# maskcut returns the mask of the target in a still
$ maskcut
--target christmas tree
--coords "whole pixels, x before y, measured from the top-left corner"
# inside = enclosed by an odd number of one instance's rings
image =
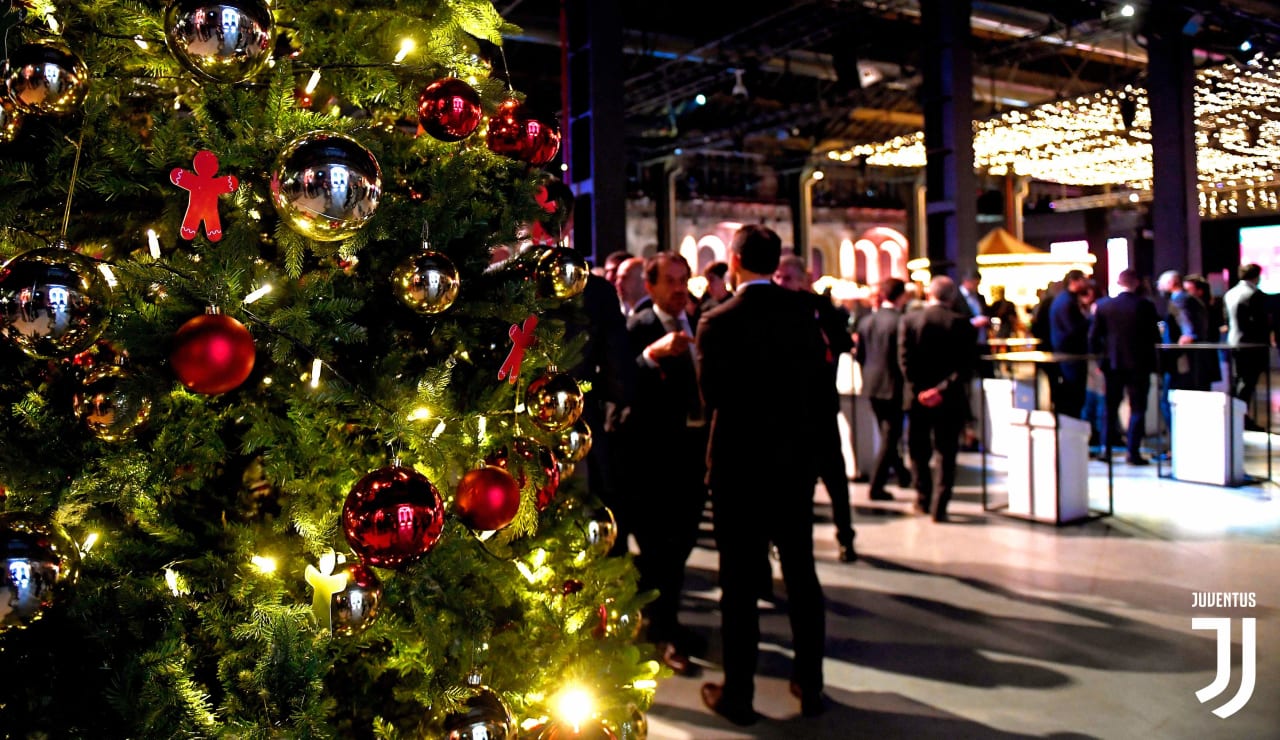
[[[578,416],[586,389],[563,371],[578,360],[585,261],[564,245],[517,249],[529,229],[560,237],[572,199],[542,167],[554,158],[560,138],[553,119],[535,113],[508,83],[500,43],[512,31],[487,0],[366,1],[151,0],[4,1],[5,85],[0,101],[0,420],[0,510],[0,727],[6,737],[390,737],[641,736],[659,667],[636,641],[641,603],[629,558],[609,558],[613,516],[569,477],[591,441]],[[520,254],[503,263],[491,256],[498,246]]]

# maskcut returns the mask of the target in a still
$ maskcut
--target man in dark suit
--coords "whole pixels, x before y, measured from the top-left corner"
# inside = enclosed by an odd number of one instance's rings
[[[784,288],[800,293],[810,299],[827,345],[827,358],[828,377],[825,389],[830,415],[824,419],[823,448],[819,456],[817,473],[829,495],[841,562],[855,562],[857,558],[854,542],[856,534],[853,526],[846,463],[843,452],[843,441],[838,424],[840,401],[836,385],[839,356],[853,349],[852,338],[848,331],[848,316],[835,307],[829,297],[812,292],[812,281],[804,261],[798,255],[790,254],[781,258],[773,277],[774,282]]]
[[[791,687],[806,717],[822,713],[826,707],[822,668],[825,638],[824,600],[814,563],[812,531],[814,479],[824,417],[830,414],[823,388],[828,382],[824,345],[811,302],[770,282],[782,252],[779,236],[767,227],[751,224],[737,231],[730,247],[730,274],[736,289],[735,296],[703,317],[696,337],[701,360],[699,381],[712,421],[708,460],[716,542],[719,549],[724,683],[702,686],[703,703],[736,724],[749,725],[759,719],[752,706],[759,637],[757,600],[759,573],[768,561],[770,540],[777,546],[786,588],[795,655]]]
[[[1140,449],[1145,432],[1145,419],[1151,376],[1156,366],[1156,345],[1160,340],[1157,311],[1153,303],[1138,294],[1142,280],[1136,271],[1127,268],[1116,278],[1123,291],[1116,296],[1099,303],[1095,313],[1089,336],[1091,351],[1103,355],[1100,365],[1106,379],[1107,447],[1113,446],[1118,434],[1118,410],[1122,397],[1127,394],[1129,405],[1127,437],[1128,463],[1134,465],[1146,465],[1150,462],[1141,455]]]
[[[626,325],[636,374],[635,397],[623,424],[622,437],[626,446],[627,505],[640,551],[635,563],[640,573],[640,590],[656,589],[660,595],[645,608],[649,640],[661,646],[665,663],[680,674],[693,670],[687,656],[691,648],[691,634],[677,622],[686,561],[696,541],[698,526],[706,501],[705,478],[706,425],[698,389],[693,332],[686,314],[690,299],[687,286],[691,271],[682,256],[664,251],[645,262],[645,286],[652,303],[631,316]]]
[[[899,360],[904,380],[904,403],[908,413],[908,448],[915,472],[917,499],[914,509],[919,513],[931,513],[935,522],[947,522],[947,509],[954,486],[959,438],[969,411],[966,388],[976,365],[977,349],[975,329],[968,320],[950,308],[955,298],[956,284],[947,276],[936,276],[928,286],[928,300],[924,309],[905,314],[900,323],[898,343]],[[931,474],[930,461],[936,451],[938,458],[936,473]]]
[[[1052,301],[1049,317],[1052,352],[1082,355],[1088,353],[1089,318],[1082,311],[1079,304],[1079,293],[1087,286],[1087,279],[1082,271],[1074,269],[1068,272],[1063,281],[1063,289]],[[1088,362],[1061,362],[1057,367],[1056,384],[1051,390],[1055,412],[1081,419],[1086,398]]]
[[[885,489],[891,471],[904,467],[899,452],[904,420],[903,379],[898,359],[897,343],[902,310],[906,297],[904,280],[888,277],[879,284],[879,310],[863,317],[858,324],[856,358],[862,368],[862,394],[868,397],[879,427],[881,444],[870,481],[870,498],[874,500],[894,500]]]
[[[1267,296],[1257,288],[1263,270],[1259,265],[1252,263],[1240,266],[1238,274],[1239,281],[1223,295],[1228,324],[1228,343],[1233,344],[1269,344],[1271,332],[1266,304]],[[1248,404],[1253,404],[1258,379],[1265,370],[1267,362],[1265,349],[1247,349],[1236,351],[1236,374],[1231,394]],[[1255,419],[1245,417],[1246,428],[1262,429]]]

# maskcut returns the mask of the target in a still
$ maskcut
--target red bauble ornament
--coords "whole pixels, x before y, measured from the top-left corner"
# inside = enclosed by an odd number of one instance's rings
[[[518,511],[520,500],[520,487],[510,473],[500,467],[488,465],[481,468],[468,471],[459,483],[454,497],[459,519],[471,529],[483,531],[498,530],[510,524]]]
[[[539,166],[545,165],[554,158],[559,149],[560,133],[557,127],[534,116],[520,100],[508,99],[502,103],[490,119],[487,137],[487,145],[493,152]]]
[[[478,126],[482,117],[481,102],[478,94],[470,85],[456,78],[450,77],[433,82],[424,89],[419,97],[419,122],[423,129],[434,138],[446,142],[458,141],[470,135]]]
[[[529,480],[525,470],[536,467],[542,471],[545,482],[536,491],[535,507],[540,512],[547,508],[554,499],[560,478],[559,468],[551,450],[527,438],[520,437],[514,440],[511,447],[517,460],[512,464],[512,453],[506,445],[493,451],[486,460],[489,465],[504,469],[511,473],[519,487],[523,489]]]
[[[370,472],[352,487],[344,504],[342,515],[342,525],[346,538],[352,549],[370,565],[389,568],[397,568],[416,561],[432,549],[439,539],[444,519],[443,502],[437,489],[427,478],[411,468],[392,466]]]
[[[241,322],[225,314],[209,313],[190,319],[177,330],[170,359],[177,377],[186,387],[194,392],[211,395],[233,390],[244,382],[252,372],[255,361],[255,346],[251,334]]]

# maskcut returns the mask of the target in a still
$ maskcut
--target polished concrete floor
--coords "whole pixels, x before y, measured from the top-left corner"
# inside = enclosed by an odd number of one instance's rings
[[[771,606],[762,611],[762,652],[755,708],[768,718],[752,728],[738,728],[704,708],[698,695],[701,682],[721,680],[718,627],[717,557],[708,535],[690,560],[682,619],[711,641],[700,675],[661,681],[649,718],[651,739],[721,738],[1280,738],[1280,485],[1265,483],[1231,489],[1158,478],[1155,467],[1114,466],[1114,516],[1062,527],[1022,521],[982,510],[978,455],[965,452],[957,499],[951,507],[954,523],[940,524],[908,514],[908,494],[896,492],[900,502],[871,505],[864,485],[852,484],[860,559],[855,565],[838,562],[827,495],[819,486],[814,546],[828,603],[826,681],[833,708],[820,718],[802,718],[788,691],[791,640],[784,610]],[[1215,679],[1217,655],[1215,632],[1192,630],[1192,617],[1232,617],[1231,681],[1218,697],[1201,704],[1195,693]],[[1224,720],[1211,713],[1237,693],[1242,674],[1241,617],[1257,619],[1256,682],[1251,701]],[[1193,592],[1256,592],[1255,608],[1193,608]],[[1248,473],[1266,474],[1265,434],[1246,434]],[[1106,464],[1089,464],[1091,503],[1106,508]],[[989,477],[993,500],[1000,498],[1000,475]],[[775,561],[776,592],[786,599]],[[1273,445],[1280,456],[1280,435],[1272,435]]]

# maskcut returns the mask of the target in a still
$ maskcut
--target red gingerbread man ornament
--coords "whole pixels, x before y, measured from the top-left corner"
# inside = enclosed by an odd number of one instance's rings
[[[190,192],[189,203],[179,232],[183,239],[194,240],[202,221],[207,239],[215,243],[223,237],[218,210],[218,196],[235,192],[239,184],[238,179],[234,175],[215,176],[219,166],[218,158],[212,151],[202,150],[195,155],[193,163],[194,172],[178,168],[172,170],[170,177],[172,184]]]

